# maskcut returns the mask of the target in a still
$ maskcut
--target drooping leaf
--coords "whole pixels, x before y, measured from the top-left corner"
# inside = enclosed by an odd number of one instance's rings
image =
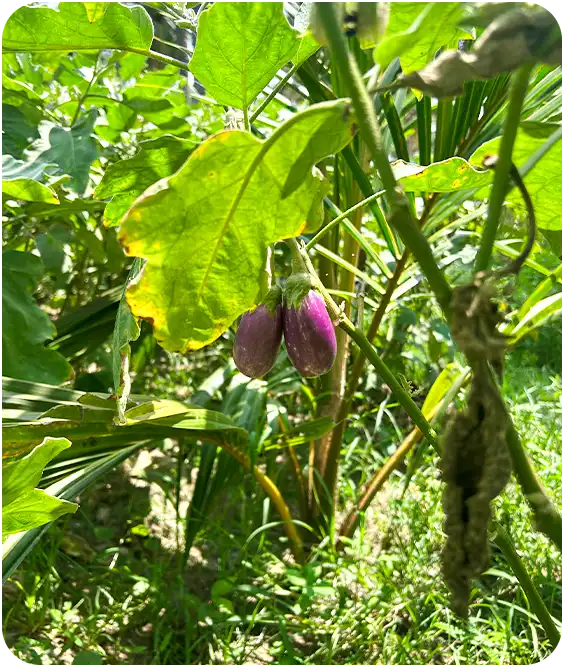
[[[394,162],[392,166],[396,177],[406,192],[447,192],[468,189],[478,188],[491,183],[492,177],[490,171],[476,170],[465,159],[454,157],[425,166],[401,161]]]
[[[125,424],[119,424],[117,418],[117,403],[114,395],[100,394],[81,394],[77,399],[54,405],[41,415],[39,420],[5,425],[3,429],[2,461],[12,461],[28,453],[48,435],[70,438],[73,447],[60,455],[58,459],[71,461],[78,458],[83,461],[106,453],[117,447],[129,446],[133,443],[178,436],[178,429],[192,433],[203,439],[207,437],[213,440],[219,434],[228,435],[230,442],[243,442],[247,436],[246,430],[240,428],[228,417],[218,412],[184,404],[176,401],[153,399],[147,396],[130,395],[125,414]]]
[[[44,524],[66,513],[72,513],[76,511],[78,505],[54,497],[36,488],[40,482],[45,466],[62,451],[70,447],[71,443],[66,438],[57,438],[47,437],[28,454],[19,460],[3,465],[2,470],[2,532],[3,536],[12,534],[31,529]]]
[[[170,176],[183,164],[195,146],[194,141],[179,139],[171,135],[164,135],[157,139],[141,142],[139,152],[132,158],[112,164],[106,171],[95,192],[95,197],[102,199],[113,197],[105,212],[104,217],[105,224],[109,227],[118,225],[121,219],[135,199],[151,185],[162,178]]]
[[[59,204],[59,200],[54,190],[34,180],[28,179],[6,180],[2,179],[2,193],[18,200],[44,202],[54,204]]]
[[[203,12],[199,20],[197,45],[189,68],[215,99],[222,104],[242,109],[247,108],[263,88],[273,77],[279,69],[293,58],[300,44],[298,33],[290,27],[283,14],[283,3],[246,2],[236,3],[216,3],[209,9]]]
[[[20,7],[7,20],[3,34],[3,50],[9,52],[74,51],[112,49],[150,49],[153,37],[153,27],[149,16],[145,9],[138,6],[128,7],[119,3],[95,3],[61,2],[57,9],[46,7]]]
[[[341,100],[312,106],[283,125],[264,143],[248,133],[234,130],[217,134],[202,144],[175,175],[157,183],[136,201],[122,222],[120,239],[128,255],[147,258],[148,262],[140,281],[129,289],[127,298],[134,315],[152,321],[156,338],[168,351],[198,349],[212,342],[242,313],[256,305],[261,295],[261,278],[265,266],[267,246],[276,241],[297,235],[308,226],[313,228],[320,223],[324,190],[310,168],[319,160],[342,149],[351,140],[353,120],[348,113],[348,101]]]
[[[562,179],[561,150],[561,139],[548,150],[548,151],[529,173],[523,179],[532,200],[538,226],[543,229],[552,230],[560,230],[562,226],[562,209],[561,205],[562,195],[561,183]],[[542,146],[545,140],[535,123],[530,124],[523,122],[519,127],[511,159],[517,168],[521,168],[532,154]],[[470,163],[476,166],[482,166],[485,156],[498,154],[500,143],[500,137],[487,142],[478,148],[469,159]],[[524,203],[518,189],[514,188],[507,194],[507,200],[519,210],[523,215],[526,211]],[[486,196],[488,191],[477,193]]]
[[[3,375],[53,384],[60,384],[71,376],[72,368],[61,354],[45,347],[44,342],[55,337],[56,331],[47,314],[40,309],[31,295],[43,274],[43,266],[39,258],[29,253],[7,250],[2,253],[2,274],[3,278],[2,301],[2,317],[3,321],[2,336]]]
[[[400,77],[392,88],[409,86],[436,97],[448,97],[463,94],[464,82],[494,77],[501,73],[512,71],[530,62],[542,62],[555,66],[561,63],[561,32],[556,20],[551,13],[542,7],[520,7],[497,18],[477,41],[474,48],[470,52],[447,51],[421,70],[420,66],[405,71],[405,76]],[[447,3],[434,3],[438,12]]]
[[[472,35],[459,27],[458,24],[465,11],[464,2],[416,3],[391,3],[390,19],[384,37],[375,50],[376,61],[384,68],[399,56],[404,75],[421,69],[434,58],[439,49],[459,39],[471,39]]]
[[[118,418],[122,424],[126,421],[124,416],[131,385],[129,374],[129,366],[131,349],[129,343],[138,339],[140,334],[140,328],[137,320],[132,314],[126,299],[126,287],[137,277],[142,265],[142,260],[135,258],[121,297],[116,317],[112,343],[112,365],[114,388],[117,398]]]
[[[538,301],[524,312],[516,314],[513,322],[503,330],[503,333],[511,336],[511,342],[515,343],[534,329],[540,326],[553,317],[557,316],[561,316],[562,304],[562,294],[559,292]]]

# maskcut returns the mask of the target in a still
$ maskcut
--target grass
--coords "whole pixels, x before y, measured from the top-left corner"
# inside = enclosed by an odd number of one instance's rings
[[[304,569],[294,565],[279,525],[249,537],[257,527],[276,519],[250,479],[224,488],[191,552],[188,569],[182,572],[175,508],[176,443],[166,441],[161,449],[142,454],[83,496],[78,514],[56,524],[4,588],[4,636],[15,655],[26,662],[44,664],[314,664],[532,664],[548,656],[551,647],[500,551],[492,550],[490,568],[473,587],[469,621],[461,621],[449,611],[447,591],[439,575],[442,535],[441,485],[433,452],[427,448],[403,498],[407,466],[398,469],[380,492],[357,533],[342,554],[334,552],[326,542],[316,549]],[[522,346],[508,357],[504,388],[517,427],[544,483],[561,505],[561,381],[553,351],[541,337]],[[561,560],[555,548],[533,528],[530,510],[514,481],[495,503],[495,513],[507,529],[555,621],[561,619]],[[374,439],[377,410],[360,418],[361,429],[348,432],[343,461],[343,504],[348,504],[398,441],[397,426],[383,416]],[[197,458],[185,463],[179,514],[184,515],[192,491]],[[560,335],[559,324],[543,334],[552,340]],[[278,472],[282,484],[287,472],[283,465]]]

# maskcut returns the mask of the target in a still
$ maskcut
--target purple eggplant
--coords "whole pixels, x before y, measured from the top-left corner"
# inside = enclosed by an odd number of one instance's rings
[[[282,334],[282,308],[281,304],[282,292],[280,287],[275,286],[270,289],[263,303],[253,310],[248,312],[243,315],[236,333],[233,349],[233,359],[239,371],[248,377],[255,378],[263,377],[274,365],[281,344]]]
[[[311,280],[303,274],[293,274],[288,280],[283,312],[283,329],[287,351],[290,361],[300,374],[306,377],[314,377],[325,373],[330,370],[336,357],[337,345],[334,327],[322,296],[312,288],[307,288]]]

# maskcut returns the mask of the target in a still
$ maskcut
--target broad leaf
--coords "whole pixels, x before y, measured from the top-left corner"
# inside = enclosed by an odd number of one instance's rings
[[[3,34],[3,50],[9,52],[73,51],[111,49],[150,49],[153,37],[153,27],[149,16],[144,8],[137,6],[130,8],[119,3],[95,3],[61,2],[56,9],[45,7],[20,7],[7,20]]]
[[[67,174],[71,176],[69,184],[78,194],[83,194],[88,184],[91,164],[98,156],[97,144],[92,136],[93,129],[97,115],[97,110],[92,110],[70,129],[46,124],[39,129],[42,135],[32,146],[28,152],[30,161],[35,164],[56,165],[50,168],[50,174],[61,175]]]
[[[175,175],[152,186],[130,209],[121,226],[120,239],[128,255],[147,258],[148,263],[140,280],[128,290],[127,298],[134,315],[152,321],[157,341],[170,351],[198,349],[214,341],[240,314],[256,305],[261,297],[261,280],[266,262],[266,252],[268,244],[300,234],[308,226],[313,228],[320,223],[324,190],[318,178],[312,174],[311,167],[324,157],[342,149],[351,139],[353,119],[348,113],[348,101],[341,100],[313,106],[290,119],[264,143],[248,133],[234,130],[219,133],[202,144]]]
[[[391,4],[391,9],[389,23],[383,39],[375,50],[376,61],[385,68],[390,62],[400,56],[401,68],[405,74],[421,69],[434,58],[439,49],[461,39],[472,39],[471,35],[457,26],[465,11],[464,3],[457,2],[423,3],[396,2]]]
[[[172,175],[185,161],[195,146],[194,141],[179,139],[170,135],[165,135],[157,139],[141,142],[139,152],[132,158],[112,164],[106,171],[95,192],[96,198],[102,199],[113,197],[105,211],[104,218],[105,224],[109,227],[118,225],[121,219],[136,198],[141,194],[151,185],[160,179]]]
[[[199,20],[197,45],[189,68],[215,99],[222,104],[242,109],[247,108],[280,68],[292,59],[300,45],[298,33],[290,27],[283,13],[283,3],[246,2],[240,3],[223,2],[215,4],[209,9],[203,12]]]
[[[465,159],[454,157],[425,166],[399,161],[395,162],[392,166],[395,176],[406,192],[449,192],[458,190],[479,188],[490,183],[492,179],[490,171],[476,170]]]
[[[2,193],[18,200],[44,202],[54,204],[59,204],[58,198],[55,192],[50,188],[34,180],[28,179],[19,179],[15,180],[2,180]]]
[[[38,307],[31,295],[43,274],[43,267],[39,258],[29,253],[7,250],[2,253],[2,274],[3,278],[2,299],[2,312],[3,318],[2,337],[3,375],[53,384],[58,384],[68,379],[72,373],[72,369],[62,355],[45,347],[44,342],[55,337],[56,331],[47,314]]]
[[[524,177],[524,182],[533,202],[537,223],[540,228],[551,230],[560,230],[562,226],[562,188],[561,139],[552,146],[535,167]],[[540,148],[545,141],[545,137],[538,129],[535,123],[522,123],[519,128],[511,159],[517,168],[521,168],[535,151]],[[484,143],[470,158],[470,163],[476,166],[481,166],[485,156],[498,154],[500,143],[500,137]],[[516,206],[521,213],[525,214],[525,205],[517,188],[513,188],[507,195],[507,201]],[[486,196],[489,192],[481,193]]]
[[[2,532],[3,536],[31,529],[53,520],[62,514],[75,512],[77,508],[76,504],[55,498],[43,491],[36,488],[40,481],[46,464],[54,458],[62,451],[70,447],[71,443],[66,438],[58,438],[46,437],[42,443],[37,446],[28,454],[19,460],[3,465],[2,470]]]

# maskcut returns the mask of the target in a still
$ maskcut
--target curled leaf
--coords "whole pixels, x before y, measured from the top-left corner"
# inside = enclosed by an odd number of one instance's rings
[[[523,65],[537,61],[555,66],[561,63],[561,31],[554,17],[545,9],[536,6],[516,9],[497,18],[476,42],[474,48],[470,52],[454,51],[447,51],[423,69],[399,78],[393,87],[411,87],[436,97],[448,97],[463,94],[464,82],[494,77],[501,73],[513,71]]]

